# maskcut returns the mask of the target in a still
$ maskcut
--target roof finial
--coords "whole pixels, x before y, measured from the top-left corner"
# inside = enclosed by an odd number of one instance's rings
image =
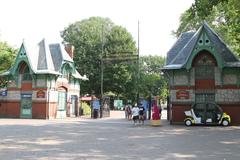
[[[207,24],[207,22],[204,18],[203,23],[203,24]]]

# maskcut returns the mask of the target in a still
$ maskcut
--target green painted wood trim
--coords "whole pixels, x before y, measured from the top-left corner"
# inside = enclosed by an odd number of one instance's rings
[[[201,34],[200,34],[196,44],[195,45],[193,50],[187,61],[184,66],[188,71],[191,67],[192,69],[192,64],[193,60],[197,55],[200,52],[204,50],[208,51],[209,53],[213,55],[217,62],[218,67],[221,69],[225,68],[224,67],[224,63],[222,58],[218,55],[213,43],[208,37],[209,37],[207,33],[204,28],[201,30]],[[202,46],[201,44],[200,46],[198,42],[202,37],[203,42]],[[205,41],[207,38],[210,42],[207,44],[206,45]]]
[[[186,69],[181,69],[177,70],[173,70],[173,84],[172,82],[173,86],[183,86],[184,85],[189,86],[190,85],[189,74]],[[187,75],[188,82],[185,84],[178,84],[176,85],[174,84],[175,80],[175,76],[183,75],[183,73],[186,77]]]
[[[46,77],[47,88],[52,89],[50,88],[55,88],[56,84],[56,83],[58,76],[54,75],[52,75],[48,74]],[[52,81],[55,81],[55,85],[53,87],[52,85]]]
[[[191,84],[191,70],[187,70],[188,82],[188,86],[192,85]]]
[[[240,70],[238,68],[237,73],[237,85],[239,88],[240,84]]]
[[[239,80],[240,76],[239,78],[239,69],[235,68],[224,68],[222,72],[222,84],[225,85],[238,85],[238,87],[240,83]],[[236,75],[237,79],[237,82],[235,83],[224,83],[223,80],[224,75],[228,75],[226,74],[231,74]]]
[[[170,70],[169,76],[170,80],[170,86],[172,86],[174,81],[174,75],[173,77],[174,73],[173,75],[173,70]]]
[[[18,68],[20,63],[23,61],[28,65],[30,74],[33,74],[34,73],[32,68],[31,67],[31,66],[28,59],[26,52],[26,50],[23,43],[22,44],[16,58],[12,68],[10,70],[10,74],[14,75],[18,74],[16,72]],[[25,56],[20,55],[22,54],[25,53]]]
[[[48,82],[47,75],[46,74],[42,74],[40,75],[36,75],[35,88],[44,88],[48,87]],[[37,79],[41,79],[45,80],[45,84],[47,85],[43,86],[37,86]]]
[[[220,74],[221,80],[220,78],[221,84],[221,88],[223,85],[223,70],[220,70],[220,72],[221,76]]]

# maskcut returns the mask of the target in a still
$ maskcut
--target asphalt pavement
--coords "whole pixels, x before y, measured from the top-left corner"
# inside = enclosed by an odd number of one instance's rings
[[[119,111],[115,112],[111,112],[111,117],[102,119],[76,118],[72,118],[52,120],[9,119],[0,119],[0,159],[3,160],[126,160],[173,160],[177,159],[182,160],[240,160],[240,126],[223,127],[219,126],[200,126],[186,127],[182,125],[170,125],[164,116],[160,127],[153,127],[149,125],[149,121],[146,121],[145,125],[140,125],[134,126],[132,122],[124,119],[124,112]]]

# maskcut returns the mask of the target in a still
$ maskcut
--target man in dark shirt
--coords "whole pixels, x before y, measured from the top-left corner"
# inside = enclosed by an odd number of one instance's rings
[[[144,124],[145,116],[145,109],[143,105],[141,104],[140,103],[139,110],[139,123],[142,122],[142,126]]]

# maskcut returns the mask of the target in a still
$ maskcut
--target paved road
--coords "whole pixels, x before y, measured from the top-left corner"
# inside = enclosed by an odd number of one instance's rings
[[[0,159],[3,160],[85,160],[126,160],[124,159],[133,160],[139,159],[144,160],[172,160],[176,159],[183,160],[240,160],[240,127],[205,127],[199,126],[191,127],[187,127],[179,125],[169,125],[167,121],[163,119],[161,127],[152,127],[148,125],[140,126],[133,126],[131,122],[122,118],[125,113],[113,112],[115,118],[97,119],[98,120],[86,119],[45,120],[9,119],[0,119]]]

